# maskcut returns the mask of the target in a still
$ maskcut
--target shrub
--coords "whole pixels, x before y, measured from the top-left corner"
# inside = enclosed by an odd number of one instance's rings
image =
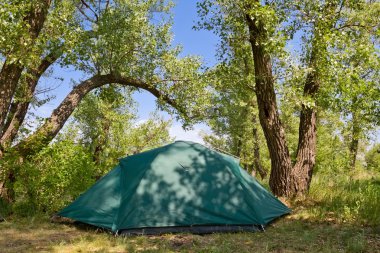
[[[28,160],[18,169],[17,180],[14,186],[16,194],[16,202],[14,206],[14,211],[22,215],[32,214],[38,211],[42,211],[50,213],[57,211],[76,197],[94,183],[95,179],[95,167],[93,164],[91,155],[85,148],[70,141],[60,141],[48,146],[36,155]]]
[[[367,166],[368,169],[372,169],[375,170],[380,171],[380,144],[376,144],[378,145],[374,145],[367,153],[365,157],[365,159]]]

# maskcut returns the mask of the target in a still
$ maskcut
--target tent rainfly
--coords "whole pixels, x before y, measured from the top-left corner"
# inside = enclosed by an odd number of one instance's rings
[[[210,233],[216,232],[255,231],[263,229],[266,224],[279,217],[290,212],[288,208],[261,185],[251,176],[239,166],[239,161],[233,157],[207,148],[200,144],[184,141],[178,141],[171,144],[120,159],[119,164],[72,203],[57,214],[60,216],[107,229],[119,234],[157,234],[173,232]]]

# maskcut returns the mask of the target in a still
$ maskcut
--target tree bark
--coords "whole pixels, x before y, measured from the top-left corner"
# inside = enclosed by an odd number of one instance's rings
[[[253,99],[251,99],[248,104],[250,104],[254,110],[250,113],[252,113],[251,124],[252,122],[252,126],[253,148],[254,153],[253,158],[253,163],[251,171],[252,175],[256,175],[256,171],[257,171],[262,179],[263,179],[267,176],[267,172],[266,171],[263,167],[261,162],[260,151],[260,144],[257,127],[258,123],[255,110],[256,112],[257,105],[256,101]],[[247,58],[244,58],[244,62],[245,72],[247,76],[249,76],[251,72]],[[247,107],[247,112],[246,116],[249,116],[249,110]],[[247,85],[251,90],[251,86]]]
[[[9,203],[13,202],[15,198],[15,193],[14,188],[13,186],[16,180],[16,178],[13,170],[11,170],[1,182],[0,180],[0,198]]]
[[[299,134],[297,152],[297,158],[292,173],[294,188],[297,195],[301,195],[306,194],[309,190],[312,178],[313,170],[315,165],[317,137],[317,109],[316,104],[308,105],[304,103],[302,104],[299,127]],[[323,38],[323,34],[319,31],[321,27],[327,30],[332,28],[336,18],[333,18],[337,4],[336,2],[327,2],[324,7],[323,13],[326,21],[317,20],[314,24],[314,33],[313,35],[311,52],[308,66],[311,70],[307,75],[304,86],[303,97],[312,101],[315,101],[321,85],[320,82],[320,71],[318,67],[322,65],[327,51],[327,46]]]
[[[17,108],[17,102],[12,102],[8,111],[6,120],[5,121],[3,128],[3,132],[0,132],[0,139],[9,127],[11,123],[12,119],[16,112]],[[1,146],[0,144],[0,148],[1,150]]]
[[[0,72],[0,133],[4,132],[4,125],[11,102],[15,92],[24,67],[18,60],[10,62],[7,58]],[[29,37],[32,42],[37,38],[42,28],[46,18],[51,2],[51,0],[45,0],[41,1],[37,1],[35,6],[32,7],[28,15],[26,16],[25,21],[30,25],[29,32]],[[12,52],[9,53],[12,55]]]
[[[272,170],[271,171],[269,183],[274,195],[290,197],[307,193],[310,186],[313,170],[315,163],[317,134],[316,129],[317,114],[315,105],[302,104],[299,128],[299,135],[296,162],[292,168],[292,165],[284,133],[284,129],[280,121],[276,105],[274,86],[274,82],[272,76],[272,69],[270,57],[261,43],[268,41],[268,35],[261,20],[259,20],[247,14],[246,19],[250,35],[250,41],[255,67],[255,74],[256,94],[259,107],[259,117],[267,142],[268,148],[270,153]],[[308,64],[312,71],[308,73],[305,81],[303,97],[315,101],[320,86],[318,65],[320,67],[320,61],[327,50],[320,32],[314,32],[312,43],[311,55]],[[323,27],[327,30],[333,26],[334,20],[330,15],[336,15],[334,11],[336,7],[336,3],[327,3],[324,8],[325,15],[330,17],[329,22],[314,22],[314,29]]]
[[[294,190],[299,194],[303,194],[307,193],[310,187],[316,154],[317,134],[316,128],[317,118],[316,105],[306,105],[304,102],[302,105],[299,126],[299,134],[297,151],[296,162],[293,168]],[[304,87],[303,96],[305,98],[311,98],[314,102],[320,86],[318,75],[316,71],[317,61],[317,53],[315,50],[316,46],[314,44],[311,54],[309,65],[313,70],[307,75]]]
[[[250,34],[249,40],[251,45],[252,52],[254,60],[256,96],[258,105],[260,122],[267,142],[271,160],[271,171],[269,183],[273,193],[278,196],[290,196],[294,194],[294,190],[291,183],[291,174],[292,166],[288,148],[285,137],[284,127],[282,125],[277,108],[276,97],[274,89],[274,82],[272,74],[272,68],[270,56],[265,51],[264,47],[261,43],[267,39],[266,31],[264,29],[263,23],[247,14],[246,19]]]

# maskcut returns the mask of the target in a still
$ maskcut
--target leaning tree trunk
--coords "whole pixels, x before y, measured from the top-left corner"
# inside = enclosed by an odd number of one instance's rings
[[[2,135],[0,133],[0,149],[4,150],[9,147],[15,138],[21,125],[23,122],[27,113],[30,102],[33,97],[35,90],[40,78],[51,65],[58,59],[62,52],[58,50],[51,53],[43,59],[37,69],[32,69],[27,71],[25,80],[26,84],[26,89],[21,100],[17,102],[12,103],[12,112],[8,115],[9,117],[5,126],[4,131]]]
[[[259,118],[267,143],[271,160],[271,171],[269,183],[273,193],[278,196],[290,196],[294,194],[291,181],[291,174],[292,166],[287,144],[286,142],[284,129],[280,119],[279,114],[277,109],[276,96],[274,89],[274,82],[272,74],[272,68],[270,56],[265,50],[262,42],[267,40],[267,32],[264,28],[262,21],[256,19],[247,14],[246,17],[250,34],[250,42],[254,61],[256,94],[259,112]]]
[[[176,100],[170,97],[169,94],[164,93],[156,88],[154,86],[139,80],[114,74],[109,74],[105,75],[96,75],[84,81],[73,89],[53,112],[50,117],[36,132],[12,148],[15,153],[16,151],[20,158],[20,163],[22,163],[23,159],[38,152],[50,142],[58,133],[70,116],[74,110],[79,104],[85,95],[92,90],[107,84],[116,83],[121,85],[144,89],[152,94],[152,95],[177,109],[180,114],[184,114],[185,113],[184,109],[178,104]],[[7,186],[7,183],[1,183],[0,188],[0,193],[4,194],[4,199],[8,199],[4,190]]]
[[[4,132],[4,126],[8,111],[14,94],[23,69],[23,67],[16,63],[10,63],[6,60],[1,70],[0,75],[0,133]]]
[[[316,105],[306,105],[304,102],[302,105],[299,126],[299,133],[297,153],[297,159],[292,171],[294,183],[294,187],[297,193],[301,195],[307,193],[310,187],[315,161],[316,154],[317,134],[316,126],[317,122],[317,118]],[[318,74],[316,68],[318,59],[317,54],[322,52],[315,52],[316,45],[314,43],[309,62],[309,67],[313,70],[307,75],[304,87],[303,97],[315,101],[320,86]],[[313,42],[317,44],[316,37]]]

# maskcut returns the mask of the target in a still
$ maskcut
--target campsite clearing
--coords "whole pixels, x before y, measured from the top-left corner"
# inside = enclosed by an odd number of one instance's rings
[[[253,252],[281,252],[380,252],[380,227],[360,227],[347,224],[321,223],[314,223],[300,220],[296,220],[294,213],[278,221],[267,228],[266,232],[225,234],[214,234],[201,236],[188,234],[183,234],[156,236],[146,236],[116,237],[109,233],[98,231],[88,227],[51,223],[48,219],[44,218],[9,220],[0,224],[0,248],[2,253],[19,252]]]

